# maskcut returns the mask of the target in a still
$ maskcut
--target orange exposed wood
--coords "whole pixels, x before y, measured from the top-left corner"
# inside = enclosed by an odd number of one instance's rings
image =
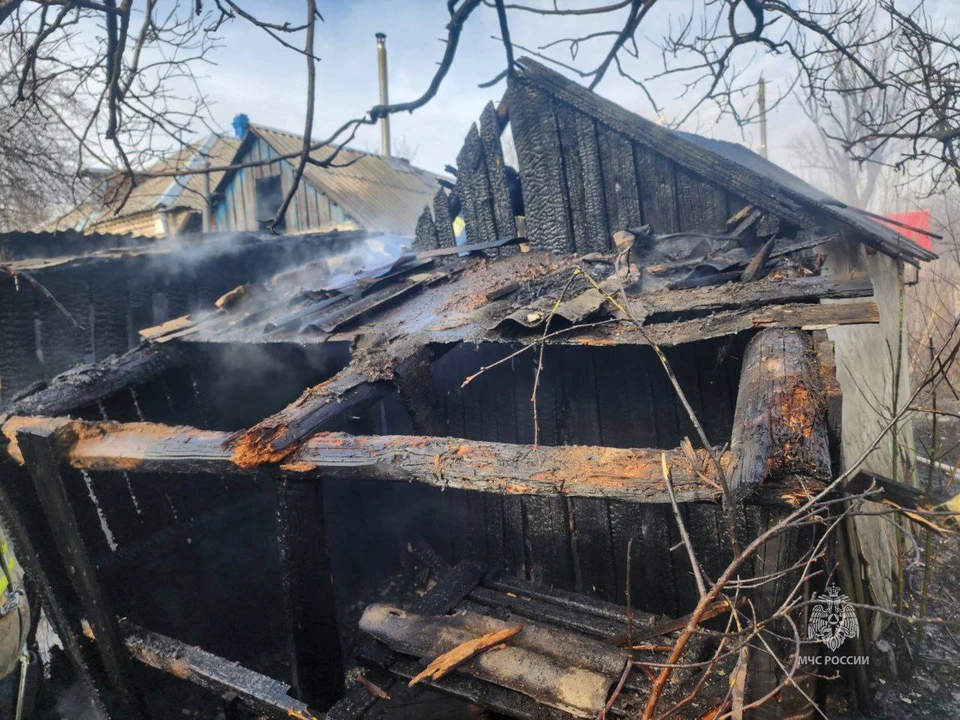
[[[412,687],[427,678],[437,680],[447,675],[463,663],[483,652],[501,644],[522,631],[523,625],[513,627],[491,632],[461,644],[449,651],[435,658],[424,670],[409,681],[408,686]]]

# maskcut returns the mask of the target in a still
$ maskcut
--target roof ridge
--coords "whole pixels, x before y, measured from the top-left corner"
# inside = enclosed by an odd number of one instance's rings
[[[303,138],[302,134],[256,123],[250,123],[248,127],[255,130],[258,129],[283,135],[299,140],[302,144]],[[345,145],[341,149],[361,155],[379,158],[384,158],[381,154]],[[316,148],[314,152],[321,149],[329,147],[336,147],[336,145],[329,143],[325,143],[320,148]],[[402,158],[391,158],[394,159],[401,159],[409,163],[409,160]]]

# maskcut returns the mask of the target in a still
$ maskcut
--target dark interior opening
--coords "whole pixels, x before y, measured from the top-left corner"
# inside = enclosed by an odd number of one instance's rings
[[[261,230],[266,229],[270,222],[276,215],[283,202],[282,180],[280,175],[256,179],[256,219]],[[274,228],[280,232],[285,228],[285,217],[280,217]]]

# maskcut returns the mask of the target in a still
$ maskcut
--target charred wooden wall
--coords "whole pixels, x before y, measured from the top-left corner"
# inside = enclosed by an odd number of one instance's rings
[[[185,474],[180,476],[130,472],[83,472],[62,468],[64,483],[86,547],[114,608],[123,617],[278,677],[286,677],[286,619],[284,614],[277,528],[276,490],[273,477],[240,477]],[[183,349],[188,361],[143,384],[120,391],[97,404],[77,409],[75,418],[124,422],[148,421],[224,430],[240,430],[293,401],[305,386],[319,384],[343,367],[349,358],[346,349],[336,345],[302,348],[298,346],[209,344]],[[7,461],[0,465],[3,487],[23,521],[63,602],[74,599],[26,470]]]
[[[653,147],[619,131],[597,114],[575,106],[521,78],[512,83],[507,98],[522,183],[528,237],[532,246],[559,251],[589,252],[607,249],[613,232],[648,223],[656,233],[723,230],[726,219],[748,203],[716,182],[685,169]]]
[[[587,107],[551,92],[542,76],[537,83],[522,75],[512,79],[505,100],[519,167],[527,237],[535,249],[584,253],[608,250],[613,232],[649,224],[657,234],[696,230],[711,232],[724,231],[726,220],[749,203],[708,172],[710,161],[704,157],[702,172],[690,170],[664,154],[657,145],[622,131],[623,125],[593,106]],[[513,236],[516,231],[496,112],[490,103],[481,115],[480,130],[472,125],[457,160],[458,179],[454,195],[465,223],[467,243],[474,244]],[[449,222],[446,196],[441,190],[432,210],[425,207],[418,230],[418,244],[422,249],[450,244]]]
[[[627,546],[632,537],[631,592],[635,608],[674,615],[691,610],[697,594],[683,548],[672,550],[680,541],[669,505],[636,505],[602,500],[507,496],[403,484],[362,483],[326,480],[327,524],[335,581],[345,628],[355,627],[362,602],[384,597],[385,586],[392,590],[412,568],[408,545],[423,538],[451,563],[476,555],[488,569],[501,569],[515,576],[623,603],[626,589]],[[540,380],[537,411],[542,445],[604,445],[618,447],[676,447],[684,437],[695,435],[654,353],[648,347],[570,348],[549,348]],[[463,379],[511,352],[502,345],[457,348],[432,365],[442,399],[444,432],[453,437],[526,444],[534,442],[532,394],[537,360],[532,352],[484,373],[462,389]],[[738,340],[729,357],[718,365],[716,359],[722,342],[708,342],[667,350],[668,357],[712,441],[723,444],[730,440],[743,343]],[[714,505],[694,503],[683,508],[698,548],[711,575],[726,565],[721,519]],[[399,399],[394,396],[342,429],[389,434],[416,432]],[[411,596],[412,587],[395,595],[400,601]]]
[[[105,258],[79,258],[28,271],[72,315],[75,324],[48,296],[24,278],[0,275],[0,407],[17,393],[37,381],[44,381],[80,363],[97,361],[128,350],[139,342],[138,331],[199,309],[207,309],[221,295],[240,284],[259,281],[291,265],[316,258],[324,250],[305,241],[301,244],[280,241],[246,243],[236,247],[224,246],[204,251],[202,245],[155,254],[127,254]]]
[[[638,610],[676,615],[689,610],[697,596],[684,552],[674,548],[680,540],[668,505],[637,505],[599,500],[491,495],[408,484],[325,479],[325,519],[341,630],[350,649],[362,608],[375,599],[403,603],[415,595],[417,569],[409,548],[423,538],[451,563],[472,555],[488,567],[542,583],[623,603],[626,588],[627,549],[632,537],[631,598]],[[278,677],[285,677],[287,662],[276,497],[272,478],[69,472],[66,482],[84,537],[117,612],[134,621]],[[673,448],[693,432],[653,352],[639,347],[552,347],[547,350],[538,392],[537,417],[541,444]],[[242,358],[235,347],[208,347],[193,363],[80,412],[82,417],[126,421],[145,420],[223,429],[238,429],[290,402],[305,385],[316,384],[347,358],[330,358],[326,366],[303,349],[277,344],[272,360]],[[433,364],[432,371],[442,399],[441,432],[470,439],[531,444],[535,427],[531,397],[536,370],[536,356],[528,353],[485,373],[463,388],[463,379],[512,351],[500,344],[457,347]],[[723,341],[711,341],[667,350],[668,357],[712,441],[722,444],[730,439],[743,344],[738,340],[724,362],[716,362]],[[416,434],[411,417],[395,394],[333,427],[361,434]],[[712,576],[726,563],[721,522],[716,506],[690,504],[683,508],[697,548]],[[9,473],[4,485],[17,490],[25,516],[39,517],[27,480]],[[294,379],[285,390],[268,367],[281,362]],[[210,398],[246,398],[250,408],[225,407]]]

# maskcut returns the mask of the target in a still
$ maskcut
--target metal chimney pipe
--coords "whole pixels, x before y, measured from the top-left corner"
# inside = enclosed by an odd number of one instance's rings
[[[767,130],[766,87],[765,81],[761,74],[759,81],[758,96],[758,104],[759,108],[761,153],[763,158],[768,159]]]
[[[386,37],[384,33],[376,33],[379,76],[379,93],[380,97],[379,101],[381,106],[389,105],[388,84],[387,54],[385,45]],[[382,155],[389,157],[391,153],[390,128],[390,121],[389,116],[385,115],[380,119],[381,127],[381,133]]]

